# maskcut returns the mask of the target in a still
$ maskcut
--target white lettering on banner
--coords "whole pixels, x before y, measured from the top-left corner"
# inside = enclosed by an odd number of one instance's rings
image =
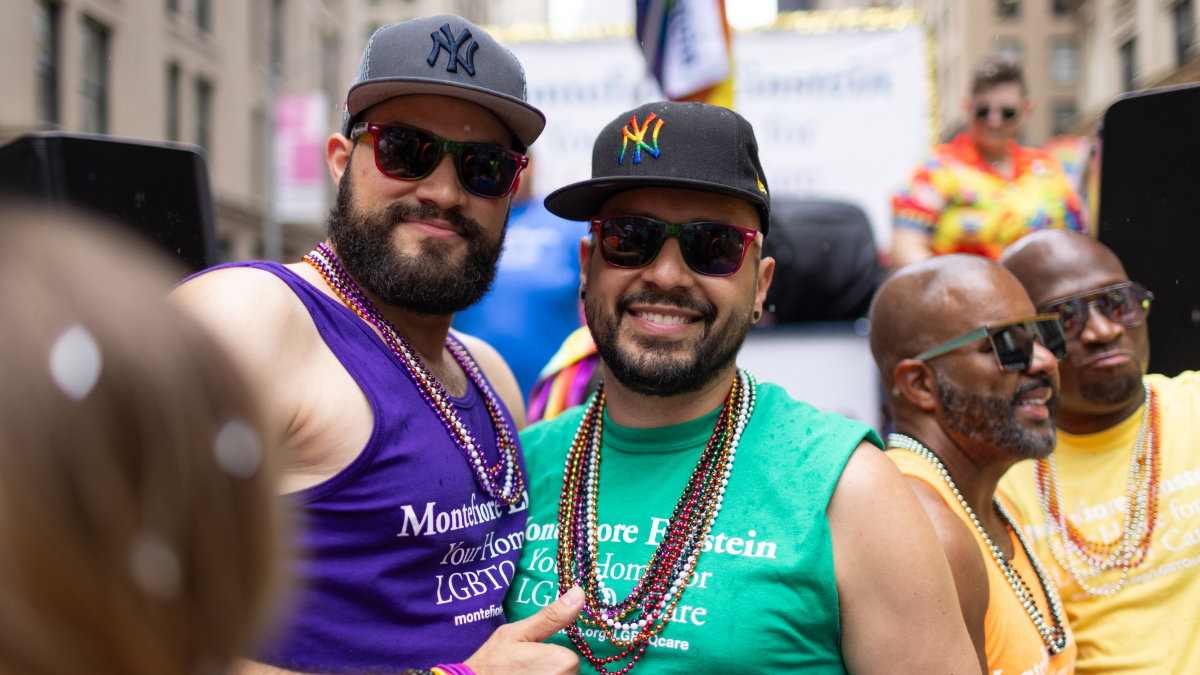
[[[401,537],[437,534],[469,528],[496,520],[505,515],[496,501],[492,500],[481,504],[476,504],[476,496],[472,494],[470,503],[448,511],[437,511],[437,502],[427,502],[418,517],[418,508],[410,504],[401,505],[402,519],[402,527],[397,536]],[[528,493],[524,492],[522,503],[510,508],[509,515],[528,509]],[[509,548],[519,549],[524,533],[519,533],[522,539],[508,544]]]

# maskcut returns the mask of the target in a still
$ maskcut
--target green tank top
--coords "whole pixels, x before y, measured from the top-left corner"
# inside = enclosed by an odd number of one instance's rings
[[[666,628],[654,638],[630,675],[695,675],[746,670],[843,674],[838,601],[826,507],[849,456],[863,439],[883,446],[872,428],[793,400],[776,384],[760,384],[755,411],[741,439],[721,511],[688,586]],[[669,427],[638,429],[620,427],[604,417],[598,510],[599,563],[606,587],[623,597],[630,592],[664,533],[670,515],[716,423],[718,410],[698,419]],[[530,508],[523,553],[504,605],[509,621],[529,617],[557,597],[557,512],[567,453],[586,406],[578,406],[549,421],[532,425],[521,434],[528,474]],[[592,650],[601,657],[618,653],[597,631],[584,630]],[[548,641],[570,647],[562,631]],[[584,660],[583,674],[596,672]]]

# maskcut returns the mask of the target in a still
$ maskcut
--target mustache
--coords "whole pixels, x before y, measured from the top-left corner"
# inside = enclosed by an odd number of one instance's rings
[[[1052,393],[1051,400],[1057,393],[1050,378],[1043,378],[1028,383],[1017,388],[1011,398],[1010,403],[1014,406],[1027,394],[1041,388],[1049,388]]]
[[[685,294],[664,294],[655,292],[649,289],[643,289],[623,295],[619,298],[616,306],[618,321],[622,319],[631,304],[657,304],[676,307],[699,313],[706,324],[710,324],[714,322],[718,314],[717,309],[713,304]]]
[[[475,239],[483,235],[483,229],[477,220],[454,211],[444,211],[428,204],[401,201],[389,205],[377,214],[379,222],[388,223],[389,227],[393,228],[406,221],[413,221],[439,219],[449,223],[456,232],[468,240]]]

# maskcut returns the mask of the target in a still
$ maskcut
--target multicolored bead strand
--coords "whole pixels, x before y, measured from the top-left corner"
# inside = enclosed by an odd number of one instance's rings
[[[523,499],[525,484],[520,468],[514,435],[501,410],[499,401],[466,349],[451,334],[446,336],[445,347],[481,393],[495,432],[498,460],[494,466],[489,466],[480,443],[461,420],[446,390],[420,359],[415,350],[408,342],[365,296],[341,266],[332,250],[322,242],[303,259],[314,268],[349,309],[376,328],[399,361],[403,370],[416,386],[423,399],[429,406],[467,460],[485,494],[506,505],[516,505]],[[498,477],[503,469],[503,483]]]
[[[970,519],[975,529],[981,536],[1008,583],[1025,609],[1051,655],[1056,655],[1065,651],[1067,640],[1065,615],[1055,585],[1047,572],[1036,556],[1020,529],[1014,523],[1011,515],[999,499],[993,496],[993,502],[1007,528],[1014,533],[1034,569],[1052,615],[1053,625],[1048,625],[1027,584],[999,547],[993,541],[957,487],[939,457],[918,441],[906,435],[893,433],[888,436],[888,447],[905,449],[921,457],[931,464],[938,475],[943,479]]]
[[[664,630],[696,568],[702,549],[719,513],[740,439],[751,417],[756,402],[757,386],[754,376],[742,370],[737,377],[720,412],[714,430],[669,520],[667,530],[630,594],[623,600],[611,604],[604,601],[605,586],[600,577],[598,561],[598,503],[603,421],[606,400],[603,385],[592,398],[577,431],[567,458],[559,510],[559,587],[563,590],[579,584],[585,595],[584,606],[576,622],[567,628],[567,635],[578,650],[601,675],[625,675],[639,661],[650,638]],[[580,625],[604,630],[607,640],[622,651],[610,657],[596,656],[584,637]],[[635,632],[630,640],[617,637],[618,631]],[[627,660],[622,666],[609,670],[608,664]]]
[[[1033,471],[1040,504],[1045,518],[1049,547],[1058,564],[1069,572],[1085,591],[1093,595],[1113,595],[1127,583],[1129,570],[1137,567],[1145,560],[1158,518],[1158,499],[1161,473],[1160,424],[1157,395],[1147,381],[1143,379],[1146,400],[1130,463],[1126,497],[1124,527],[1120,537],[1111,542],[1095,542],[1086,537],[1067,518],[1054,456],[1037,462]],[[1115,568],[1122,572],[1118,582],[1097,587],[1089,586],[1086,581]],[[1056,546],[1054,534],[1058,536],[1062,543]]]

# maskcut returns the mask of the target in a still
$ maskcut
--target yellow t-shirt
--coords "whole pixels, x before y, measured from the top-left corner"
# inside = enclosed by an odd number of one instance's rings
[[[1044,519],[1033,480],[1033,461],[1024,461],[1010,469],[999,487],[1019,511],[1041,560],[1055,577],[1078,645],[1077,674],[1103,673],[1181,674],[1200,673],[1200,508],[1200,372],[1186,372],[1172,379],[1152,374],[1146,377],[1159,400],[1162,468],[1157,524],[1143,565],[1130,570],[1126,586],[1111,596],[1091,596],[1067,572],[1057,565],[1045,536]],[[1142,417],[1142,409],[1107,431],[1086,435],[1072,435],[1059,431],[1055,458],[1066,515],[1083,534],[1095,541],[1111,541],[1121,535],[1132,450]],[[1120,580],[1120,571],[1110,571],[1086,581],[1094,588]],[[1056,535],[1055,547],[1061,552],[1061,542]]]

